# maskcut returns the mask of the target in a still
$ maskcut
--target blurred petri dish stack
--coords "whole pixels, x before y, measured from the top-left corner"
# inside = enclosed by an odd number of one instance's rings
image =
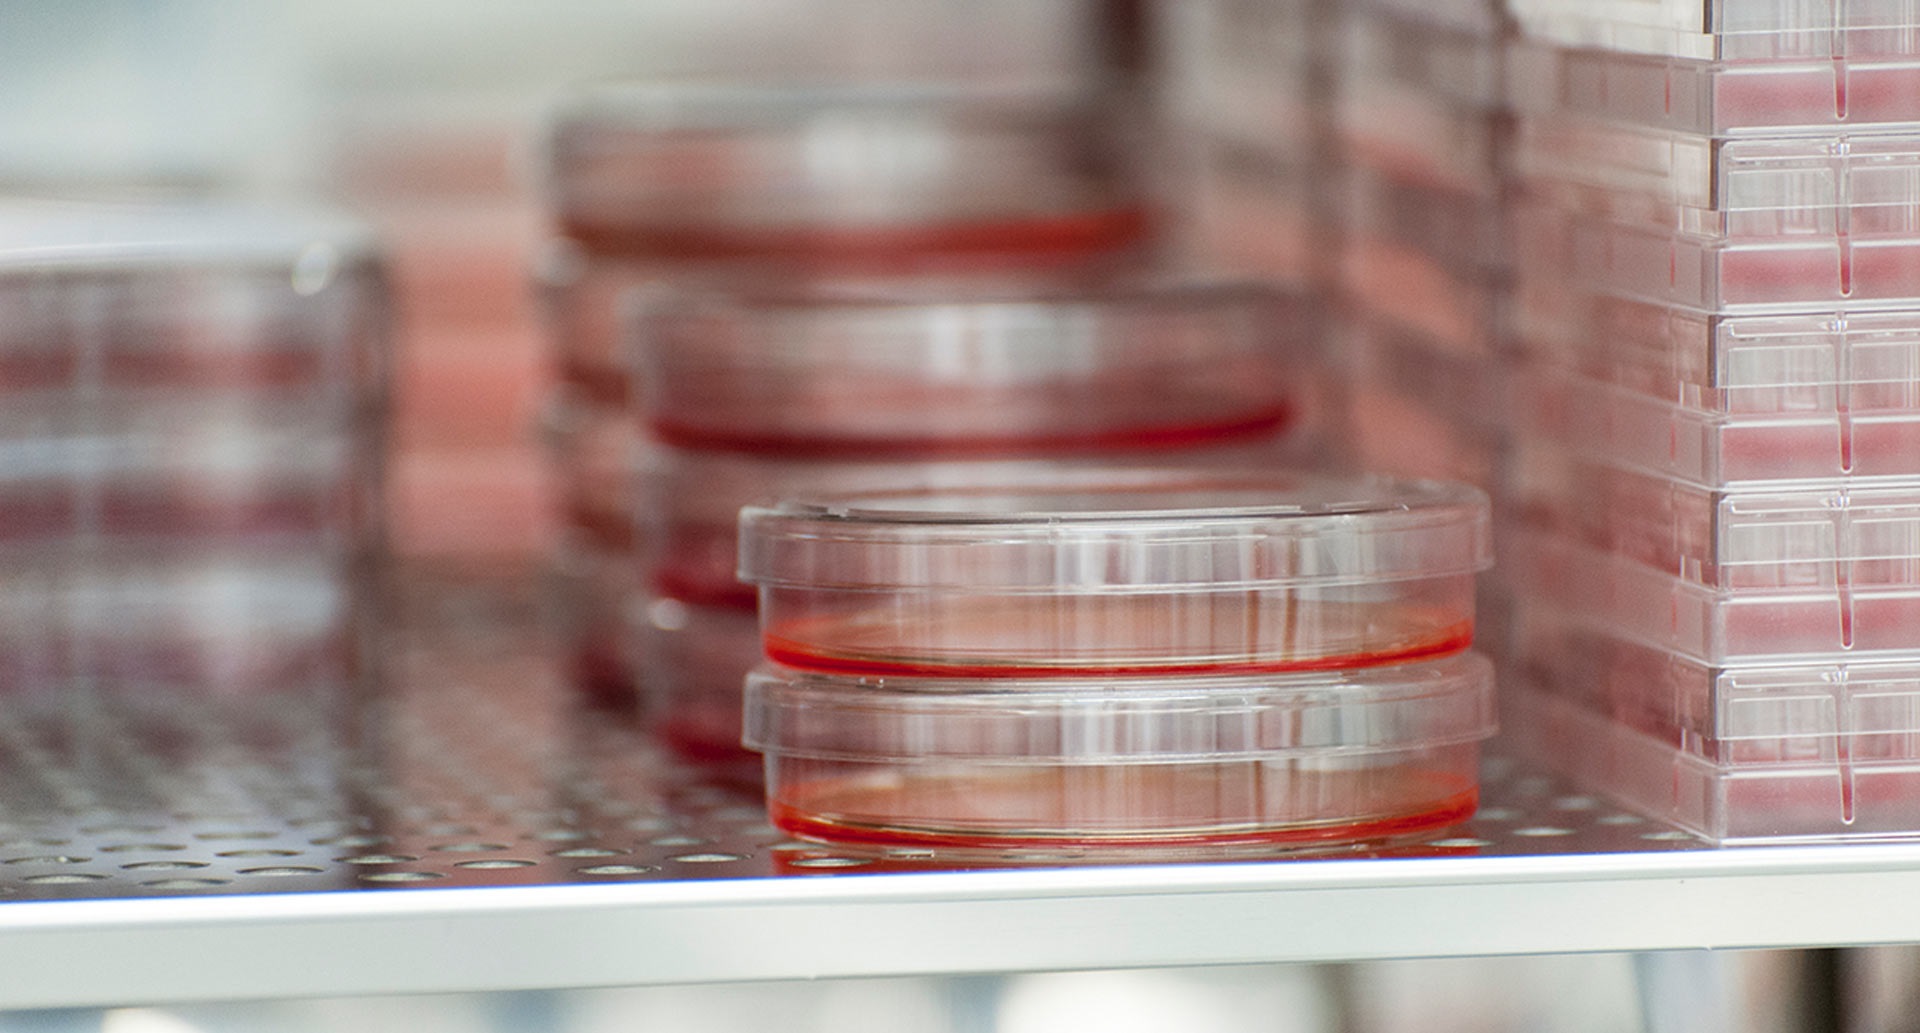
[[[1502,547],[1518,605],[1511,646],[1529,691],[1508,694],[1533,746],[1628,801],[1720,841],[1815,839],[1920,833],[1920,525],[1920,451],[1911,446],[1920,400],[1920,26],[1910,4],[1511,0],[1520,30],[1508,71],[1515,121],[1515,343],[1529,358],[1512,391],[1520,440],[1506,492],[1526,526]]]
[[[385,395],[385,293],[371,239],[357,224],[319,213],[205,201],[121,203],[13,200],[0,203],[0,475],[0,688],[10,692],[170,692],[224,696],[320,690],[355,685],[372,671],[368,621],[379,592],[374,566],[382,549],[380,484]]]
[[[1019,858],[1032,851],[1100,858],[1351,847],[1445,827],[1468,817],[1476,806],[1478,745],[1493,729],[1492,667],[1472,652],[1475,573],[1490,561],[1486,497],[1464,485],[1282,474],[1269,470],[1120,469],[993,472],[1000,480],[803,497],[741,513],[740,575],[758,587],[765,663],[746,680],[745,742],[764,755],[771,820],[790,834],[858,848]]]
[[[1240,283],[1147,278],[1084,286],[908,281],[768,284],[702,292],[684,286],[641,299],[631,322],[636,435],[642,440],[639,483],[640,681],[651,720],[669,744],[688,757],[756,765],[740,748],[741,679],[761,658],[753,589],[736,576],[736,517],[742,505],[787,496],[921,484],[963,484],[1001,477],[1066,476],[1070,468],[1147,462],[1194,466],[1311,464],[1327,423],[1322,352],[1296,294]]]
[[[937,86],[775,88],[613,85],[584,89],[556,113],[546,148],[546,190],[557,237],[544,265],[549,329],[562,383],[551,410],[564,528],[562,565],[574,604],[575,651],[584,685],[606,699],[631,701],[637,664],[630,645],[639,609],[630,492],[636,440],[626,409],[636,392],[633,369],[621,354],[622,295],[637,288],[701,282],[755,283],[930,279],[970,283],[1063,283],[1097,277],[1137,262],[1156,251],[1161,230],[1132,105],[1105,91],[1042,87],[1009,89]]]

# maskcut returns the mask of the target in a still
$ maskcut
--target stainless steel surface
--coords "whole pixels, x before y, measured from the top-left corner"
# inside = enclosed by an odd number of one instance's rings
[[[1308,858],[1116,865],[1039,855],[957,865],[935,858],[867,858],[788,840],[766,825],[755,794],[671,764],[624,718],[577,709],[538,633],[530,604],[483,580],[421,593],[395,642],[393,685],[378,699],[8,699],[0,707],[0,1008],[273,997],[1331,959],[1920,941],[1920,843],[1719,850],[1497,757],[1488,762],[1485,806],[1470,825],[1392,849]]]

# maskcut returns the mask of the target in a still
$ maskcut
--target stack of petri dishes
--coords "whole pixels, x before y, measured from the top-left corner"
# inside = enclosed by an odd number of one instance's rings
[[[611,85],[584,90],[556,115],[546,155],[549,203],[559,234],[545,265],[548,317],[561,384],[551,409],[564,525],[563,564],[575,603],[576,655],[586,687],[614,700],[632,700],[637,665],[629,644],[638,603],[630,493],[635,437],[626,409],[637,385],[621,351],[621,296],[639,286],[692,283],[711,277],[742,283],[923,278],[972,283],[1061,283],[1101,276],[1143,260],[1157,250],[1160,222],[1131,104],[1104,91],[915,86],[800,89]]]
[[[811,496],[741,513],[740,575],[758,586],[766,663],[747,679],[745,741],[763,754],[773,822],[794,836],[902,855],[1002,856],[1258,851],[1345,847],[1429,831],[1466,819],[1476,806],[1478,745],[1494,728],[1491,666],[1472,652],[1475,573],[1490,561],[1486,497],[1464,485],[1244,471],[1118,469],[1030,471],[972,484]]]
[[[21,200],[0,203],[0,475],[0,687],[10,691],[169,691],[219,696],[319,689],[356,684],[369,670],[367,617],[377,595],[373,564],[382,548],[379,496],[385,389],[385,294],[369,235],[357,225],[322,214],[215,202],[88,203]]]
[[[1511,697],[1535,747],[1629,801],[1720,841],[1920,834],[1920,621],[1920,451],[1912,447],[1920,406],[1920,21],[1908,4],[1802,4],[1763,0],[1591,3],[1513,0],[1522,31],[1508,71],[1516,121],[1516,340],[1531,360],[1513,395],[1525,445],[1515,457],[1507,494],[1528,522],[1505,554],[1518,593],[1513,648],[1532,688]]]
[[[901,483],[961,483],[1125,462],[1210,466],[1311,464],[1326,423],[1320,344],[1298,296],[1250,284],[1148,279],[1081,287],[906,281],[660,292],[639,305],[631,325],[638,434],[644,441],[639,492],[642,686],[651,718],[667,742],[688,757],[758,767],[740,747],[741,681],[760,656],[753,590],[736,577],[736,517],[742,505],[780,496],[880,488]]]

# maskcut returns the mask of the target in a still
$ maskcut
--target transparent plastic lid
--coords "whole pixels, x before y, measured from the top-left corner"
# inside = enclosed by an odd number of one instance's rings
[[[1912,308],[1920,303],[1920,282],[1912,273],[1920,259],[1920,224],[1912,225],[1916,208],[1910,204],[1834,205],[1820,197],[1815,205],[1727,214],[1710,212],[1705,224],[1676,227],[1643,217],[1627,218],[1524,196],[1513,205],[1516,264],[1528,276],[1556,277],[1582,290],[1729,314],[1787,313],[1845,305],[1847,309]]]
[[[1920,647],[1920,592],[1911,557],[1862,557],[1861,561],[1839,564],[1793,564],[1779,583],[1722,589],[1645,563],[1633,557],[1550,531],[1523,529],[1502,539],[1504,578],[1532,598],[1550,601],[1578,618],[1625,637],[1712,664],[1829,662],[1848,657],[1883,659],[1911,658]],[[1872,547],[1875,529],[1865,528],[1861,536]],[[1819,582],[1821,574],[1841,574],[1839,581]],[[1857,573],[1869,579],[1857,585],[1846,578]]]
[[[1324,373],[1315,309],[1302,297],[1248,282],[1120,281],[1095,288],[929,284],[661,295],[638,310],[631,329],[632,360],[643,388],[638,413],[653,435],[674,444],[748,451],[852,455],[1001,455],[1177,447],[1276,434],[1298,423],[1313,408]]]
[[[740,575],[744,580],[765,586],[972,592],[1145,594],[1386,582],[1472,573],[1491,565],[1487,499],[1475,489],[1449,483],[1263,472],[1232,473],[1170,470],[1104,470],[990,485],[804,499],[742,510]]]
[[[1910,126],[1916,120],[1909,99],[1920,71],[1920,26],[1872,34],[1881,46],[1853,48],[1842,34],[1815,32],[1780,36],[1696,37],[1702,45],[1673,48],[1694,57],[1623,53],[1616,49],[1570,48],[1525,39],[1509,45],[1507,88],[1511,107],[1524,114],[1578,114],[1638,125],[1728,136],[1774,134],[1790,130]]]
[[[1815,385],[1804,390],[1755,391],[1756,396],[1793,399],[1796,404],[1768,411],[1732,412],[1675,401],[1640,389],[1535,367],[1528,369],[1514,385],[1515,425],[1540,438],[1557,441],[1581,453],[1710,486],[1757,482],[1878,478],[1909,480],[1920,476],[1920,407],[1911,384],[1863,385],[1857,390]]]
[[[1494,732],[1492,667],[1484,658],[1467,652],[1439,661],[1357,671],[1262,677],[1101,678],[1072,680],[848,678],[764,665],[747,677],[744,740],[748,748],[781,756],[896,762],[959,760],[1018,763],[1138,764],[1353,754],[1434,747],[1482,740]]]
[[[1673,208],[1706,212],[1676,222],[1691,232],[1781,236],[1808,234],[1913,235],[1920,230],[1920,132],[1838,133],[1721,140],[1694,133],[1607,124],[1584,118],[1546,117],[1520,120],[1515,145],[1515,167],[1534,190],[1616,216],[1644,212],[1654,220],[1676,226]]]
[[[1698,486],[1527,441],[1515,450],[1506,485],[1511,503],[1541,527],[1711,587],[1733,589],[1877,590],[1902,588],[1920,567],[1920,487],[1884,481],[1834,481],[1823,484],[1747,486],[1735,489]]]
[[[1826,661],[1808,664],[1710,665],[1590,627],[1547,605],[1522,607],[1516,615],[1513,637],[1515,657],[1538,673],[1545,691],[1604,704],[1616,717],[1648,732],[1669,734],[1686,747],[1721,763],[1737,765],[1838,759],[1852,737],[1863,747],[1875,736],[1900,736],[1872,744],[1876,750],[1897,749],[1879,759],[1920,759],[1920,673],[1920,665],[1910,659]]]
[[[1524,282],[1514,304],[1519,340],[1531,353],[1587,376],[1706,411],[1753,414],[1899,412],[1920,420],[1920,309],[1853,312],[1834,310],[1759,316],[1726,316],[1632,300],[1583,294],[1559,282]]]
[[[238,391],[294,388],[304,393],[325,386],[377,389],[384,382],[386,299],[380,266],[370,233],[350,220],[307,210],[206,201],[119,203],[0,200],[0,391],[202,387]]]
[[[569,232],[601,249],[685,253],[781,250],[767,234],[799,233],[790,246],[811,248],[809,233],[828,233],[836,249],[1003,250],[1058,237],[1055,244],[1092,243],[1139,235],[1149,208],[1134,111],[1120,96],[1083,91],[915,86],[790,88],[627,84],[588,87],[563,104],[554,116],[546,153],[549,200]]]
[[[1507,7],[1527,34],[1570,44],[1682,56],[1762,58],[1914,53],[1916,40],[1920,40],[1920,14],[1909,0],[1630,0],[1507,0]]]
[[[88,269],[178,268],[188,266],[263,266],[287,271],[296,290],[309,294],[325,286],[341,268],[372,259],[375,246],[371,231],[348,218],[319,210],[215,200],[114,202],[0,199],[0,280],[17,275]]]

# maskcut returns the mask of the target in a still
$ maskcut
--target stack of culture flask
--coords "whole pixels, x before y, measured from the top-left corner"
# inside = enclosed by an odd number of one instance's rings
[[[1920,507],[1920,174],[1920,18],[1907,4],[1718,0],[1708,3],[1511,0],[1520,31],[1508,67],[1515,131],[1516,343],[1529,357],[1511,395],[1520,440],[1504,493],[1524,521],[1502,554],[1518,596],[1511,648],[1530,689],[1511,698],[1534,747],[1630,802],[1720,841],[1920,834]]]

